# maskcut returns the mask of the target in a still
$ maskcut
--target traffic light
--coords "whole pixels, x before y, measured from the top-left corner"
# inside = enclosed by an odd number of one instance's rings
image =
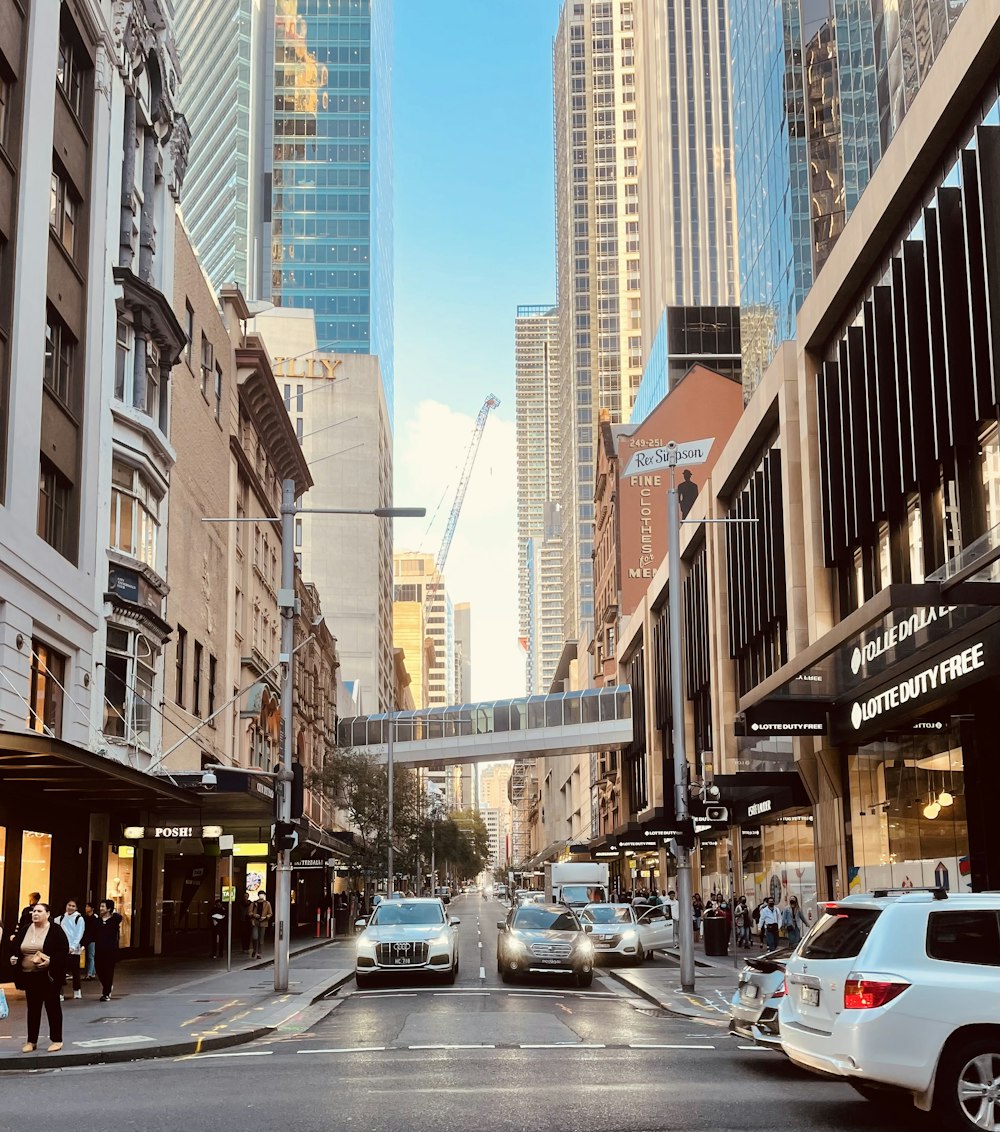
[[[274,848],[279,851],[289,851],[295,849],[298,843],[298,833],[293,823],[278,820],[272,827],[272,836],[271,841]]]
[[[695,832],[693,819],[689,817],[680,822],[676,823],[679,829],[680,836],[674,839],[678,849],[685,849],[689,851],[693,850],[695,843]]]
[[[293,820],[301,817],[304,812],[304,774],[302,764],[295,760],[292,764],[293,780],[288,786],[291,792],[290,816]]]

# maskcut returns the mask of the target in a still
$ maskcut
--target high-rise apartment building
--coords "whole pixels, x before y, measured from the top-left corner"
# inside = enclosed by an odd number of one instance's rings
[[[455,665],[455,702],[460,704],[472,702],[472,638],[471,605],[466,601],[454,605]]]
[[[635,30],[638,107],[638,193],[640,213],[641,315],[643,361],[648,358],[664,309],[669,306],[735,307],[739,297],[736,243],[736,203],[732,139],[732,103],[729,64],[727,0],[704,0],[696,5],[669,0],[637,0]]]
[[[214,286],[237,282],[252,298],[315,311],[319,347],[327,352],[378,354],[391,415],[393,318],[391,92],[392,5],[389,0],[178,0],[178,41],[195,139],[191,162],[199,171],[185,207],[185,218]]]
[[[379,358],[319,351],[312,311],[277,309],[259,314],[254,321],[271,354],[274,375],[314,480],[305,507],[368,510],[392,505],[392,448],[389,412]],[[391,703],[395,683],[393,650],[392,549],[392,522],[369,515],[304,514],[296,518],[296,552],[300,554],[303,574],[317,586],[325,618],[336,636],[343,678],[359,680],[364,711],[385,710]]]
[[[562,574],[562,539],[557,524],[562,469],[558,424],[560,380],[559,351],[559,310],[551,305],[518,306],[515,327],[515,385],[517,448],[517,506],[519,634],[526,646],[526,690],[530,693],[545,691],[544,673],[554,670],[563,641]],[[547,579],[554,569],[558,587],[554,609],[551,592],[547,593],[546,616],[551,620],[555,614],[555,625],[547,622],[544,636],[541,631],[541,557],[544,548]]]
[[[592,529],[597,412],[606,408],[616,422],[624,420],[641,377],[638,146],[635,34],[636,0],[565,0],[553,48],[558,299],[560,322],[561,393],[557,425],[564,469],[559,498],[564,526],[564,637],[574,639],[589,634],[593,616]]]
[[[424,650],[420,663],[423,667],[425,706],[447,706],[455,703],[455,628],[454,609],[442,575],[437,572],[434,555],[419,552],[397,551],[394,556],[395,598],[396,603],[419,603],[423,609],[425,631]],[[406,663],[411,675],[416,669],[417,659],[407,656]]]
[[[797,311],[965,5],[967,0],[914,0],[903,5],[877,0],[746,0],[731,6],[730,21],[739,244],[743,381],[747,395],[756,387],[781,342],[793,338]]]

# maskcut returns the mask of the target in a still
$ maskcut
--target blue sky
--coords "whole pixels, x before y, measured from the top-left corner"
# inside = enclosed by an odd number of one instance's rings
[[[478,699],[524,693],[523,658],[517,647],[513,325],[517,304],[555,302],[551,46],[559,15],[559,0],[397,0],[395,5],[394,116],[395,304],[395,475],[397,504],[427,506],[427,521],[396,521],[396,548],[438,551],[477,413],[489,392],[502,400],[487,426],[447,565],[446,578],[453,600],[473,603],[473,695]]]

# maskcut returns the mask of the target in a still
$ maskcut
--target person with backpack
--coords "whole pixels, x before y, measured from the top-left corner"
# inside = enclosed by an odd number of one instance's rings
[[[71,899],[66,904],[64,914],[55,918],[54,923],[60,926],[67,938],[69,948],[68,975],[72,977],[73,999],[82,999],[81,982],[81,954],[86,923],[78,909],[76,901]],[[60,1002],[65,999],[60,987]]]

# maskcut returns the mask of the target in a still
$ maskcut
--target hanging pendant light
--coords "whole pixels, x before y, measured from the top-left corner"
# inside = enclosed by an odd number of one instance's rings
[[[952,794],[946,790],[942,790],[938,796],[937,801],[940,807],[947,807],[952,806],[954,802],[954,798]]]
[[[941,807],[939,803],[933,799],[923,808],[923,815],[927,818],[932,820],[937,818],[941,811]]]

